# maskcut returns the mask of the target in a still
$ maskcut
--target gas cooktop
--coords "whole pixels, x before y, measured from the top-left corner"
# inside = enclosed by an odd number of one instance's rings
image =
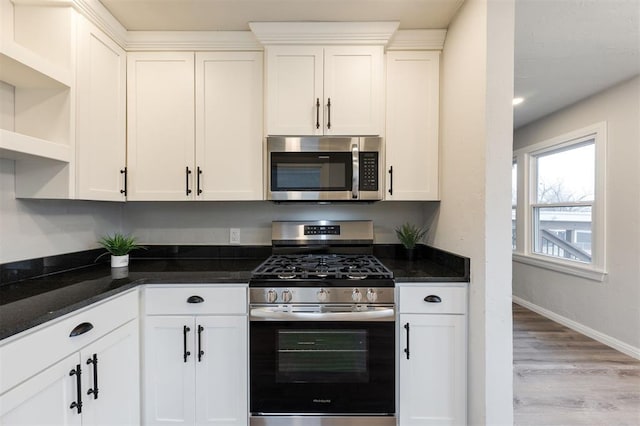
[[[354,281],[367,280],[393,279],[393,273],[388,269],[373,255],[363,254],[305,254],[297,255],[272,255],[252,272],[252,280],[281,280],[285,281],[308,280],[350,280]]]

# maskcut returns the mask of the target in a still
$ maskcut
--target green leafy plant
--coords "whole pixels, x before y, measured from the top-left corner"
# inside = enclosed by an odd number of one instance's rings
[[[114,233],[112,236],[108,235],[102,237],[98,242],[105,249],[113,256],[120,256],[125,255],[136,249],[146,249],[146,247],[139,245],[134,236],[127,235],[119,233]]]
[[[398,238],[403,245],[407,249],[411,249],[415,248],[416,243],[423,239],[427,232],[429,228],[420,227],[408,223],[404,223],[403,225],[395,229],[396,234]]]

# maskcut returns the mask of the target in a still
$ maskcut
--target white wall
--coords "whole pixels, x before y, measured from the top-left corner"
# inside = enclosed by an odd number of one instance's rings
[[[394,228],[407,221],[417,224],[423,224],[430,218],[437,207],[438,203],[402,202],[381,202],[370,204],[331,204],[327,205],[305,204],[279,204],[265,201],[261,202],[137,202],[127,203],[125,207],[125,230],[138,236],[144,244],[229,244],[229,228],[241,228],[241,244],[254,245],[271,245],[271,220],[354,220],[361,219],[374,221],[375,243],[397,243]]]
[[[442,202],[434,226],[433,245],[471,257],[471,268],[469,329],[468,420],[471,425],[511,425],[513,421],[512,398],[512,332],[511,309],[510,220],[510,182],[512,134],[513,59],[514,1],[466,0],[448,30],[441,62],[441,186]]]
[[[513,292],[515,296],[586,328],[582,331],[640,357],[640,76],[630,80],[517,130],[514,137],[514,150],[602,121],[607,122],[606,231],[606,254],[608,274],[604,282],[597,282],[519,263],[513,262]]]
[[[0,158],[0,264],[9,262],[91,249],[99,247],[96,242],[101,235],[121,230],[121,205],[117,203],[59,200],[19,200],[15,198],[14,179],[15,161]]]

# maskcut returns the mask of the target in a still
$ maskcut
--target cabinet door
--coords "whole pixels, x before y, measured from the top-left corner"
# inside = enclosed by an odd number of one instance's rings
[[[196,183],[197,198],[207,200],[263,200],[262,170],[263,102],[263,60],[261,52],[211,52],[196,54],[196,174]]]
[[[81,417],[76,408],[70,408],[72,402],[77,402],[77,396],[76,376],[71,376],[70,371],[76,368],[80,361],[77,353],[51,366],[0,396],[0,425],[29,425],[36,426],[53,425],[57,426],[64,425],[81,425]],[[81,369],[84,375],[86,368],[82,365]],[[81,398],[85,400],[84,393]]]
[[[196,425],[203,425],[215,424],[221,426],[246,426],[248,421],[248,404],[247,371],[248,367],[247,342],[247,316],[204,316],[196,318],[197,331],[201,335],[195,339],[201,344],[196,344]],[[199,359],[197,352],[199,348],[203,352]]]
[[[399,426],[419,426],[440,425],[458,426],[466,424],[466,372],[465,315],[440,315],[400,314],[400,347],[399,362],[400,366],[399,419]],[[404,350],[407,346],[409,341],[409,360]],[[409,331],[404,327],[409,323]]]
[[[124,174],[120,172],[126,167],[126,132],[125,128],[126,88],[126,54],[119,46],[92,24],[80,17],[78,39],[77,109],[76,136],[77,176],[77,186],[78,198],[82,199],[116,201],[124,201]]]
[[[98,340],[81,351],[80,355],[83,368],[83,375],[85,399],[83,414],[83,426],[102,425],[106,426],[115,425],[140,425],[140,410],[139,397],[140,393],[139,374],[138,321],[134,320]],[[94,391],[88,395],[89,390]]]
[[[387,187],[386,200],[411,200],[422,201],[439,199],[438,143],[439,107],[439,52],[388,52],[387,57],[386,156],[387,170],[393,166],[393,176],[387,173]]]
[[[382,128],[383,106],[382,94],[383,90],[383,48],[379,46],[337,46],[324,48],[324,133],[328,135],[380,135]]]
[[[128,200],[187,200],[193,198],[194,156],[195,147],[194,126],[194,53],[158,52],[135,52],[128,54],[127,71],[128,95],[127,99],[128,135],[127,155],[128,161]]]
[[[144,362],[143,395],[144,415],[143,424],[149,425],[172,424],[185,424],[192,425],[195,421],[195,364],[192,359],[195,355],[194,340],[195,329],[193,317],[177,316],[173,317],[159,316],[145,317],[144,338]],[[186,334],[184,326],[188,328]],[[185,353],[189,353],[185,360]]]
[[[305,46],[275,46],[267,48],[267,74],[266,107],[267,135],[322,135],[324,118],[323,85],[323,47]]]

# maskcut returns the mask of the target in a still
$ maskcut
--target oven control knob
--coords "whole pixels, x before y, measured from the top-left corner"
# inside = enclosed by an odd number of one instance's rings
[[[362,294],[358,288],[354,288],[353,292],[352,293],[352,298],[353,302],[358,303],[362,300]]]
[[[266,299],[268,303],[275,303],[277,299],[278,298],[277,293],[274,289],[271,289],[267,291],[266,295]]]
[[[292,299],[292,294],[290,290],[283,290],[281,296],[284,303],[289,303]]]
[[[317,299],[320,302],[324,302],[327,300],[328,296],[328,292],[324,289],[321,289],[316,293]]]
[[[374,303],[377,301],[378,297],[378,295],[375,289],[369,288],[367,291],[367,298],[369,302]]]

